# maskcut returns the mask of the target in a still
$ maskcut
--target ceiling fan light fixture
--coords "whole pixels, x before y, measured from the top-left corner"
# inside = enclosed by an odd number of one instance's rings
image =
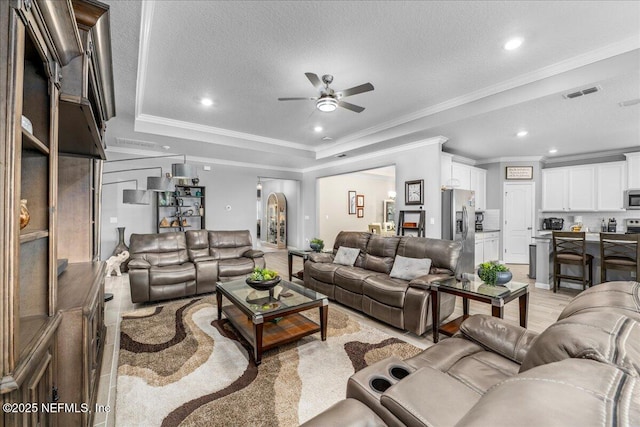
[[[326,96],[319,98],[316,104],[317,109],[323,112],[331,112],[335,111],[338,105],[338,102],[335,98]]]

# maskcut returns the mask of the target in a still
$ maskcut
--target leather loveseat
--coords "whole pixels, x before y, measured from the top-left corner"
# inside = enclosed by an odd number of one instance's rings
[[[470,316],[462,325],[459,333],[432,346],[410,359],[387,358],[356,373],[348,380],[346,398],[307,422],[303,426],[455,426],[459,427],[506,426],[640,426],[640,282],[608,282],[583,291],[567,305],[556,322],[539,335],[498,318],[482,315]]]
[[[249,230],[220,231],[194,230],[196,231],[162,233],[158,234],[132,234],[130,238],[130,248],[129,276],[132,302],[136,303],[160,300],[214,292],[217,282],[231,280],[250,274],[255,267],[264,267],[265,263],[262,251],[253,249]]]
[[[336,237],[332,253],[311,253],[304,265],[304,286],[324,294],[332,299],[400,329],[408,330],[420,335],[428,330],[432,322],[429,285],[432,281],[450,277],[455,274],[462,247],[460,242],[454,241],[408,236],[395,236],[387,237],[365,232],[342,231]],[[413,259],[431,259],[431,265],[429,273],[407,280],[390,276],[398,256]],[[353,265],[342,265],[335,262],[340,247],[356,248],[360,251]],[[441,320],[445,319],[453,312],[456,298],[452,295],[442,295],[440,308]]]

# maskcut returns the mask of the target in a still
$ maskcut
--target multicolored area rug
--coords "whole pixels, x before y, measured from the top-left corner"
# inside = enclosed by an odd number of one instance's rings
[[[361,323],[341,310],[329,308],[328,339],[321,342],[319,333],[265,352],[260,365],[256,366],[249,354],[248,344],[236,335],[233,328],[225,319],[218,322],[215,297],[179,301],[126,314],[122,317],[117,387],[116,426],[295,426],[319,413],[344,397],[349,376],[359,369],[394,354],[404,359],[417,354],[421,349]],[[317,309],[304,314],[317,321]]]

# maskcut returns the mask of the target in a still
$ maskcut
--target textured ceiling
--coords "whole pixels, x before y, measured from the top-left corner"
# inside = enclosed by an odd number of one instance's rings
[[[164,1],[110,1],[117,117],[109,122],[108,147],[141,149],[130,141],[148,142],[144,148],[158,150],[163,145],[192,156],[299,170],[335,161],[334,155],[345,152],[349,157],[441,135],[448,139],[444,149],[474,159],[516,156],[546,156],[552,145],[562,155],[621,149],[637,149],[640,145],[640,105],[622,108],[617,103],[640,97],[640,2],[553,2],[384,2],[318,2]],[[315,97],[317,92],[303,73],[332,74],[336,91],[370,81],[376,90],[345,99],[366,109],[359,114],[340,108],[332,113],[317,112],[312,101],[278,102],[277,97]],[[604,90],[569,102],[560,94],[596,84]],[[513,35],[526,39],[520,50],[508,52],[501,45]],[[205,108],[197,102],[203,96],[212,97],[215,105]],[[513,134],[524,127],[530,132],[527,138],[517,141]],[[314,126],[323,126],[323,132],[313,132]]]

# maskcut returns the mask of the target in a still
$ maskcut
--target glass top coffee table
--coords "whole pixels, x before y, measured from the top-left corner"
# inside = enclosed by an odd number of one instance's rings
[[[503,285],[492,286],[486,284],[477,276],[470,274],[463,274],[463,280],[458,280],[454,278],[433,282],[430,288],[432,292],[431,299],[432,306],[433,340],[437,344],[440,333],[451,336],[459,330],[460,325],[469,315],[469,300],[474,300],[491,304],[493,316],[503,318],[505,304],[517,298],[519,302],[519,314],[520,326],[527,327],[529,284],[511,281]],[[443,325],[440,325],[440,293],[452,294],[463,298],[463,315]]]
[[[328,309],[328,300],[327,296],[293,283],[283,280],[271,291],[258,291],[247,285],[243,278],[235,281],[217,283],[216,294],[218,313],[218,319],[222,319],[222,312],[234,327],[251,345],[254,351],[253,355],[256,365],[260,364],[263,351],[270,349],[282,344],[291,342],[320,331],[322,341],[326,340]],[[319,308],[320,325],[299,313],[314,308]],[[223,306],[223,295],[229,303]]]

